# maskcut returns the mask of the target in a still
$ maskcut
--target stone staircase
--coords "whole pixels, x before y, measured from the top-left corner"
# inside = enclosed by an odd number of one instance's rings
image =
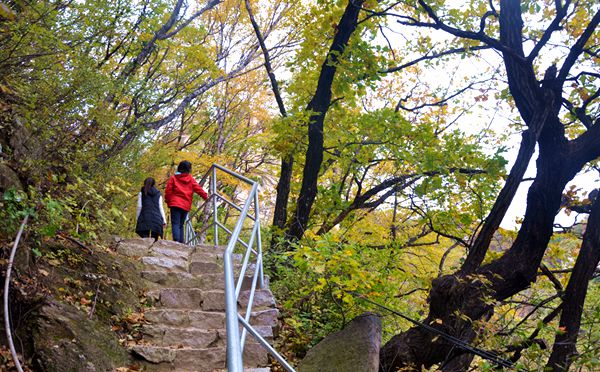
[[[183,371],[206,372],[223,371],[226,367],[225,301],[224,296],[223,249],[210,246],[200,246],[192,247],[166,240],[160,240],[155,243],[152,239],[131,239],[120,241],[116,251],[127,256],[139,259],[143,266],[142,277],[149,281],[148,301],[154,306],[145,311],[146,324],[142,327],[143,341],[131,349],[132,353],[139,358],[147,371]],[[251,323],[263,338],[271,341],[276,330],[278,313],[272,294],[269,289],[257,289],[255,293]],[[268,359],[266,350],[248,334],[244,350],[244,370],[267,371]],[[251,277],[246,277],[238,301],[239,308],[245,310],[248,299]],[[234,261],[239,262],[241,257],[237,256]]]

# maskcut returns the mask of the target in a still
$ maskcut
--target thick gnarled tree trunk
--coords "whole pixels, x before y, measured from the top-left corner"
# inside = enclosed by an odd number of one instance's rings
[[[536,141],[539,146],[536,177],[528,192],[527,207],[521,228],[511,248],[500,258],[480,267],[489,246],[489,237],[497,228],[506,210],[505,206],[515,193],[510,190],[502,191],[502,204],[493,209],[482,230],[485,235],[480,237],[462,269],[454,274],[434,279],[429,296],[430,310],[424,322],[467,343],[477,336],[471,322],[489,319],[494,310],[491,300],[502,301],[525,289],[533,282],[553,232],[553,224],[556,213],[560,208],[564,187],[586,163],[600,156],[600,124],[596,123],[578,138],[571,140],[566,139],[563,125],[559,119],[562,89],[567,75],[600,20],[600,13],[596,14],[565,60],[558,75],[550,69],[541,83],[536,79],[531,60],[524,55],[520,4],[519,0],[502,0],[500,16],[500,41],[480,38],[502,52],[511,93],[528,130],[523,141]],[[381,350],[381,371],[395,371],[401,368],[419,370],[438,364],[445,370],[466,370],[471,359],[463,357],[466,352],[420,327],[415,327],[392,338]],[[564,370],[567,360],[574,352],[577,325],[570,319],[564,339],[568,341],[568,352],[555,349],[549,365],[556,370]],[[458,36],[478,39],[481,35],[444,27],[424,1],[418,1],[437,23],[438,27]],[[524,143],[523,148],[522,164],[514,164],[515,182],[519,182],[532,150],[531,143]],[[572,293],[575,308],[564,307],[563,312],[580,311],[586,291],[579,288]],[[588,252],[589,260],[597,260],[598,253],[584,246],[581,252]],[[597,241],[596,234],[589,233],[586,242]],[[585,267],[580,275],[588,279],[590,267]],[[467,363],[456,363],[458,357],[464,358]],[[593,215],[589,223],[596,223]]]

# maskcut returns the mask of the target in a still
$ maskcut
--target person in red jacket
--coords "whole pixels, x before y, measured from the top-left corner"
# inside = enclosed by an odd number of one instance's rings
[[[199,194],[204,200],[208,200],[208,194],[196,181],[190,174],[193,165],[188,161],[181,161],[178,166],[176,173],[168,180],[165,191],[165,199],[167,204],[170,209],[172,224],[172,230],[173,240],[182,243],[184,238],[183,233],[184,229],[184,225],[187,215],[191,208],[194,193]]]

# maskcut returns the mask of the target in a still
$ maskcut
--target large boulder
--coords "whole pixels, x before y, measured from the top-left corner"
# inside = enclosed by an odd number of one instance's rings
[[[16,172],[11,168],[7,164],[0,162],[0,192],[4,192],[9,189],[23,190],[22,184]]]
[[[45,371],[74,371],[113,371],[117,368],[125,366],[131,363],[127,350],[120,346],[115,333],[111,331],[110,326],[87,318],[83,312],[70,305],[59,302],[51,302],[41,308],[35,321],[31,326],[31,335],[35,352],[33,364],[39,369]]]
[[[327,337],[309,351],[298,367],[298,372],[345,372],[349,371],[358,372],[377,372],[379,368],[379,353],[381,345],[381,321],[377,315],[370,313],[366,313],[355,318],[342,330],[332,334]]]

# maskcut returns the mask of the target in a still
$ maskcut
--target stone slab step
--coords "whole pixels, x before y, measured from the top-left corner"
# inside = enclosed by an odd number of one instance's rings
[[[208,311],[225,311],[225,300],[224,291],[208,291],[203,293],[202,309]],[[275,304],[273,296],[270,290],[266,289],[260,289],[255,291],[253,306],[254,311],[270,308],[274,308]],[[245,291],[241,291],[238,300],[238,307],[245,310],[247,306],[250,291],[246,290]]]
[[[152,323],[178,327],[191,327],[207,329],[223,329],[225,326],[225,312],[218,312],[195,310],[156,309],[151,310],[146,310],[144,314],[146,320]],[[265,326],[276,327],[279,314],[278,308],[262,310],[252,312],[250,324],[254,326]]]
[[[141,257],[141,262],[147,270],[161,271],[172,272],[187,272],[189,268],[187,259],[179,258],[162,257],[150,256]]]
[[[212,253],[221,254],[221,255],[225,252],[226,246],[223,246],[225,245],[215,247],[214,245],[208,244],[200,244],[195,246],[194,247],[194,251],[195,253],[199,253],[203,252],[204,253]]]
[[[170,240],[162,239],[160,240],[159,240],[153,244],[152,248],[163,248],[172,250],[176,250],[192,252],[196,249],[193,247],[177,242]]]
[[[183,309],[210,311],[225,311],[225,300],[224,291],[220,290],[212,290],[206,291],[196,288],[163,288],[163,289],[148,291],[147,296],[151,303],[158,308]],[[274,299],[270,290],[266,289],[259,289],[255,291],[253,306],[254,311],[275,307]],[[238,306],[245,310],[247,307],[250,291],[241,291],[238,300]]]
[[[275,308],[275,303],[274,298],[272,292],[268,289],[257,289],[254,294],[253,309],[255,311],[268,308]],[[250,292],[249,290],[241,291],[238,300],[238,304],[245,309],[248,303]]]
[[[164,347],[145,345],[135,345],[131,350],[138,358],[151,362],[144,365],[145,370],[155,372],[169,371],[204,372],[214,372],[212,371],[226,368],[226,347],[212,348],[182,348],[176,349]],[[244,366],[250,368],[263,367],[268,364],[268,359],[266,351],[261,345],[252,343],[247,343],[244,348],[243,361]]]
[[[169,346],[175,348],[185,347],[198,348],[203,348],[222,347],[226,346],[226,340],[221,337],[224,331],[214,330],[207,330],[196,328],[188,328],[172,327],[155,324],[144,325],[141,330],[144,335],[144,339],[151,344],[157,346]]]
[[[174,248],[172,247],[157,246],[158,242],[150,248],[149,255],[152,256],[158,257],[177,258],[181,259],[188,260],[193,253],[193,248],[189,247],[182,249],[179,247]]]
[[[189,264],[189,272],[194,275],[211,274],[219,274],[223,275],[224,271],[222,262],[213,261],[191,261]]]
[[[143,278],[160,286],[166,288],[198,288],[204,290],[224,290],[224,273],[198,274],[193,274],[185,272],[174,272],[151,270],[141,272]],[[242,290],[249,290],[252,283],[252,276],[246,276],[242,284]],[[269,286],[269,279],[266,275],[264,278],[266,290]],[[260,285],[257,281],[257,287]]]
[[[225,313],[221,312],[213,312],[197,310],[186,310],[164,309],[155,309],[151,310],[147,310],[143,313],[146,320],[152,323],[170,326],[185,327],[194,327],[208,329],[221,329],[225,327]]]
[[[185,309],[200,310],[203,302],[203,290],[196,288],[163,288],[163,289],[148,291],[146,295],[149,300],[156,307],[176,309]]]
[[[194,275],[186,272],[172,272],[152,270],[142,271],[142,277],[147,280],[165,287],[172,288],[196,288],[206,290],[224,290],[224,277],[223,273],[215,274]]]
[[[176,348],[183,347],[202,348],[206,348],[226,346],[227,341],[225,329],[212,329],[212,330],[190,327],[184,328],[167,326],[159,324],[149,324],[142,327],[142,333],[147,337],[143,338],[150,344],[157,346],[168,346]],[[273,330],[272,326],[253,325],[253,327],[258,333],[263,338],[270,342],[273,340]],[[248,334],[246,339],[250,342],[257,342],[252,334]]]
[[[151,247],[154,243],[154,238],[138,238],[136,239],[128,239],[120,240],[117,244],[116,248],[117,252],[128,257],[137,258],[148,255]]]

